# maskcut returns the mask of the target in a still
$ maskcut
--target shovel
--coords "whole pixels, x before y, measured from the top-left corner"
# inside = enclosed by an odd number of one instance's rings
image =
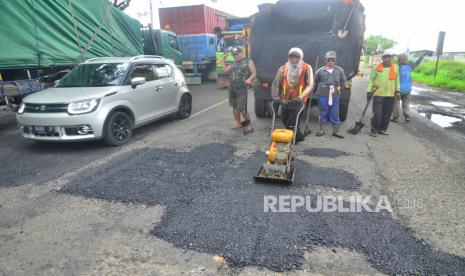
[[[338,37],[341,39],[345,38],[348,34],[348,30],[347,27],[351,17],[354,11],[355,5],[353,5],[351,9],[350,13],[344,26],[343,30],[339,30],[338,33]]]
[[[358,121],[356,121],[354,126],[347,130],[347,132],[354,135],[358,134],[365,124],[363,123],[363,119],[369,106],[371,102],[373,97],[371,97],[367,102],[367,103],[361,116]]]

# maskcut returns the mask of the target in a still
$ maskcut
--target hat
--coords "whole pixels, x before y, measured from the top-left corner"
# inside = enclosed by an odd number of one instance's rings
[[[387,56],[393,56],[393,52],[389,50],[387,50],[383,52],[382,57]]]
[[[290,49],[288,54],[289,56],[292,55],[296,55],[300,57],[300,59],[303,59],[304,55],[302,49],[295,47]]]
[[[241,53],[243,49],[242,48],[241,46],[237,46],[232,49],[232,53],[233,55],[237,55]]]
[[[334,51],[328,51],[325,55],[325,59],[333,58],[336,59],[337,57],[336,52]]]

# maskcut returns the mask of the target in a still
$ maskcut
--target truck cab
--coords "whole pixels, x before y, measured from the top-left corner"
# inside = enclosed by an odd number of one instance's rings
[[[155,55],[162,56],[165,58],[173,60],[176,65],[180,67],[182,64],[182,56],[178,42],[177,37],[175,33],[167,30],[157,29],[153,29],[149,27],[143,27],[142,31],[144,42],[144,55]]]

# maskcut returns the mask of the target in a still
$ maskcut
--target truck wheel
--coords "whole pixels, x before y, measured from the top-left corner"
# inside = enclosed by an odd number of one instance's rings
[[[255,98],[255,113],[258,118],[261,118],[266,117],[266,107],[265,105],[267,101],[262,99],[259,99]]]
[[[108,117],[104,127],[104,139],[105,143],[111,146],[119,146],[124,144],[130,140],[132,136],[133,130],[133,123],[131,118],[126,112],[116,111]]]
[[[348,107],[349,107],[348,105],[344,105],[340,104],[339,107],[339,113],[340,121],[344,122],[345,121],[346,121],[348,113]]]
[[[265,105],[267,114],[267,117],[272,117],[273,111],[272,112],[271,107],[270,105],[271,101],[265,101]],[[278,116],[279,110],[279,103],[273,103],[273,107],[275,112],[276,112],[276,117]]]

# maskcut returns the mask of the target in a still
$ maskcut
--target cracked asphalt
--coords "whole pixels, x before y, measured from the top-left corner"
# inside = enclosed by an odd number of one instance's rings
[[[253,100],[248,101],[256,132],[247,136],[230,129],[232,113],[226,103],[204,110],[227,99],[227,91],[216,88],[215,83],[191,87],[194,95],[194,113],[202,112],[188,120],[180,121],[169,118],[137,130],[131,143],[119,148],[109,148],[98,142],[62,144],[39,144],[21,139],[10,115],[0,130],[0,253],[0,275],[53,275],[150,274],[263,275],[281,272],[291,275],[315,274],[332,275],[465,275],[465,213],[463,171],[465,146],[462,139],[444,129],[432,127],[422,115],[414,115],[412,124],[391,124],[389,137],[370,138],[365,129],[358,135],[339,140],[328,135],[321,138],[310,135],[299,145],[295,184],[288,186],[255,183],[252,178],[264,160],[269,138],[269,119],[256,119],[253,113]],[[266,196],[308,196],[315,200],[319,196],[342,196],[345,200],[353,196],[387,196],[394,212],[312,213],[302,209],[294,213],[264,213],[264,200]],[[350,127],[362,109],[366,79],[355,79],[349,117],[344,128]],[[312,117],[311,128],[317,130],[316,116]]]

